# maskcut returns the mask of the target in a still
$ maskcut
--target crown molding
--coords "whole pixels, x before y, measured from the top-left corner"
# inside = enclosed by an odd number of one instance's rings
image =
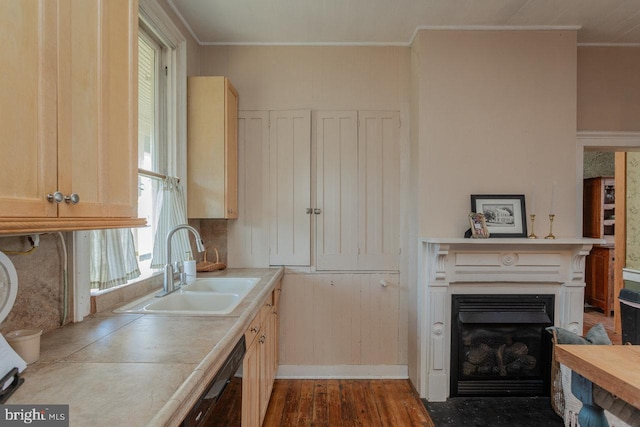
[[[506,25],[502,26],[468,25],[454,25],[452,26],[429,25],[425,26],[420,26],[416,27],[410,40],[408,46],[412,45],[416,36],[419,32],[424,30],[427,31],[576,31],[581,29],[582,27],[578,25],[572,26],[554,26],[542,25],[520,26],[510,26]]]

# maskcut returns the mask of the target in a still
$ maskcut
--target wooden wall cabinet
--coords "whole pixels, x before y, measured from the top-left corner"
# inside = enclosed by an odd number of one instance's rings
[[[137,226],[144,225],[144,220],[135,218],[137,214],[137,0],[96,1],[47,0],[33,1],[8,0],[0,3],[0,14],[8,25],[0,25],[0,35],[5,42],[0,48],[3,57],[12,59],[0,64],[0,125],[3,130],[0,164],[0,234],[13,234],[28,232]]]
[[[263,304],[261,309],[249,326],[245,334],[247,348],[243,362],[242,405],[242,427],[250,427],[262,425],[268,405],[278,367],[278,352],[279,298],[281,291],[281,282],[279,282],[274,290]]]
[[[613,309],[614,295],[614,269],[615,261],[614,257],[615,249],[614,243],[615,225],[615,179],[611,177],[596,177],[584,179],[583,196],[583,236],[604,239],[608,242],[604,245],[594,245],[590,254],[586,257],[585,272],[585,303],[602,309],[608,317]]]
[[[188,78],[187,126],[188,130],[187,164],[188,168],[188,203],[187,214],[189,218],[203,218],[234,219],[238,218],[238,95],[228,78],[217,76],[200,76]]]

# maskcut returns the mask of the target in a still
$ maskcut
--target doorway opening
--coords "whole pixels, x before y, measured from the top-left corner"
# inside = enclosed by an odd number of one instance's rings
[[[583,208],[580,218],[583,222],[583,236],[602,238],[607,242],[602,245],[596,245],[587,259],[585,267],[585,281],[587,285],[585,292],[585,309],[584,326],[586,330],[595,323],[604,323],[614,343],[621,333],[620,310],[618,296],[624,285],[623,271],[629,269],[628,260],[636,256],[627,253],[630,249],[634,254],[636,250],[633,244],[629,245],[628,232],[629,227],[634,228],[635,218],[628,218],[629,204],[640,204],[640,197],[635,196],[640,188],[635,188],[636,182],[640,185],[640,141],[640,133],[632,132],[578,132],[579,157],[582,163],[578,169],[579,178],[578,189],[582,192]],[[599,181],[595,178],[601,178],[601,207],[595,208],[591,196],[588,181]],[[588,217],[594,212],[599,212],[603,236],[593,234],[594,223],[588,224]]]

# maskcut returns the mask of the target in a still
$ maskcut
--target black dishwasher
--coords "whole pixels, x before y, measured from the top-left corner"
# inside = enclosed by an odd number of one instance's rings
[[[245,339],[243,335],[203,393],[182,423],[182,427],[190,427],[195,426],[199,427],[220,426],[241,426],[242,398],[242,384],[241,369],[246,348]]]

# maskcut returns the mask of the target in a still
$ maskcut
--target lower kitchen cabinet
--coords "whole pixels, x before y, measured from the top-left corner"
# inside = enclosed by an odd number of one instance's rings
[[[247,348],[244,358],[243,364],[242,427],[248,427],[260,426],[265,416],[272,390],[278,365],[278,308],[281,283],[277,283],[276,288],[266,300],[245,333]]]

